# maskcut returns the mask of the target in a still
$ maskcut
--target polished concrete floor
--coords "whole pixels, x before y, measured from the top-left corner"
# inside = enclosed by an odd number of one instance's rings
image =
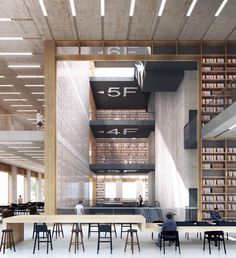
[[[164,255],[154,243],[151,239],[150,233],[139,232],[140,243],[141,247],[141,252],[139,253],[135,246],[134,254],[131,253],[130,247],[128,247],[126,253],[124,253],[125,236],[121,240],[120,238],[119,225],[117,228],[118,234],[118,238],[113,237],[113,253],[110,255],[109,244],[102,244],[99,254],[96,253],[97,243],[97,238],[96,233],[93,233],[90,239],[87,239],[87,227],[84,225],[84,237],[85,253],[81,249],[74,255],[73,249],[69,254],[68,249],[70,238],[71,225],[63,225],[65,238],[53,239],[53,251],[49,251],[48,256],[46,253],[46,244],[41,244],[40,251],[36,250],[35,254],[32,253],[33,248],[32,231],[32,225],[27,225],[25,228],[25,241],[17,244],[15,253],[8,249],[5,254],[0,253],[0,257],[10,258],[15,257],[27,258],[36,257],[40,258],[47,257],[56,257],[60,258],[67,257],[84,257],[89,258],[96,257],[109,258],[107,257],[122,258],[136,257],[147,258],[160,256],[164,257],[197,258],[205,257],[203,258],[214,257],[220,258],[223,257],[236,257],[236,235],[231,235],[230,240],[226,240],[227,254],[225,254],[222,248],[219,252],[212,244],[212,254],[210,255],[207,248],[205,252],[202,249],[202,240],[197,239],[195,234],[190,235],[190,239],[186,240],[183,235],[180,236],[181,246],[181,255],[175,250],[174,246],[166,247],[166,254]]]

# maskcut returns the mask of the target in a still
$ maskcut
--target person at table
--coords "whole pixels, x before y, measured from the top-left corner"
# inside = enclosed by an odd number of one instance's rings
[[[215,210],[211,212],[211,220],[214,221],[221,221],[221,217],[217,207],[214,209]]]
[[[80,203],[75,206],[75,210],[77,215],[83,215],[84,214],[84,210],[83,201],[81,200],[78,202]]]
[[[22,199],[21,195],[19,195],[18,200],[18,204],[22,204],[23,202],[23,197]]]
[[[172,214],[171,212],[166,215],[167,220],[163,223],[162,228],[162,232],[167,231],[176,231],[177,227],[177,225],[173,218],[173,212]],[[160,234],[159,232],[158,237],[156,244],[159,248],[161,244],[161,232]],[[168,244],[170,245],[173,243],[171,242]]]

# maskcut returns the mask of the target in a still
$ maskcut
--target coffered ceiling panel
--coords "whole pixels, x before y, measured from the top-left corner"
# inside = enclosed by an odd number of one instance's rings
[[[130,1],[124,0],[118,0],[120,1],[115,0],[111,0],[106,2],[104,24],[105,22],[104,30],[105,38],[110,40],[121,39],[125,40],[127,35],[128,25],[129,19],[129,15]]]
[[[76,0],[75,2],[77,15],[76,18],[79,34],[79,38],[81,39],[85,39],[90,40],[97,39],[97,40],[101,39],[101,26],[100,5],[100,0]]]
[[[141,0],[137,0],[136,3],[134,11],[134,15],[132,19],[131,29],[129,39],[138,40],[144,40],[149,38],[151,33],[152,33],[152,29],[155,25],[155,23],[157,16],[158,10],[160,6],[161,1],[159,0],[148,0],[143,1]]]

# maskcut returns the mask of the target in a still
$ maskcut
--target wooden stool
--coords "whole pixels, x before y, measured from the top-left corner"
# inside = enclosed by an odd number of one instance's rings
[[[13,235],[13,230],[11,229],[4,229],[6,230],[2,230],[2,235],[0,249],[0,253],[3,247],[3,254],[5,254],[5,250],[6,248],[10,248],[11,251],[13,246],[14,252],[16,251],[15,249],[15,245]]]
[[[126,252],[126,249],[127,245],[131,245],[131,248],[133,254],[134,246],[135,245],[137,245],[140,253],[140,248],[138,236],[137,231],[136,229],[129,229],[128,231],[127,229],[127,234],[126,241],[125,245],[124,252]],[[136,241],[134,241],[134,233],[136,236]],[[130,235],[130,239],[129,241],[129,237]]]
[[[74,253],[76,253],[76,250],[79,249],[79,245],[82,245],[83,251],[83,252],[85,251],[84,248],[83,237],[82,233],[82,229],[78,228],[74,229],[72,229],[71,233],[71,237],[69,247],[69,253],[71,249],[72,244],[73,246],[74,244]],[[74,241],[73,239],[74,237]]]
[[[56,238],[56,239],[62,235],[63,239],[64,238],[64,234],[63,230],[62,223],[54,223],[53,225],[52,236],[52,238],[55,232]]]

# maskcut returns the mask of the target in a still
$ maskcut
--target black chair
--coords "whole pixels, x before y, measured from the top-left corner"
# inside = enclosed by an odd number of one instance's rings
[[[82,245],[83,252],[85,251],[84,248],[83,238],[82,229],[77,226],[77,224],[74,228],[74,224],[71,231],[71,237],[69,247],[69,253],[71,249],[72,244],[73,246],[74,244],[74,253],[76,253],[76,250],[79,249],[79,246]]]
[[[0,247],[0,253],[3,248],[3,254],[5,254],[5,250],[6,248],[10,248],[11,251],[13,247],[14,252],[16,251],[15,248],[15,244],[13,236],[13,230],[11,229],[6,229],[2,230],[2,235]]]
[[[128,229],[127,232],[126,242],[125,245],[124,252],[126,252],[126,248],[128,244],[129,245],[131,246],[132,254],[133,254],[134,249],[134,245],[137,245],[138,247],[139,253],[140,251],[140,247],[137,231],[136,229]],[[134,234],[136,237],[136,242],[134,239]],[[130,240],[129,238],[130,236]]]
[[[204,233],[204,239],[203,246],[203,250],[205,250],[205,243],[207,239],[209,247],[209,252],[211,255],[211,242],[214,242],[215,244],[218,248],[219,251],[220,249],[220,242],[224,243],[223,244],[225,255],[226,253],[226,248],[224,238],[224,232],[222,231],[207,231],[205,232]]]
[[[98,225],[98,237],[97,250],[97,254],[99,253],[100,247],[100,243],[110,243],[110,253],[112,253],[112,230],[111,225],[105,224],[107,225]],[[106,235],[109,234],[109,236]]]
[[[89,223],[88,228],[88,240],[91,235],[91,233],[96,233],[94,232],[98,233],[98,223]]]
[[[130,223],[121,223],[121,233],[120,237],[122,240],[122,233],[125,233],[123,232],[127,233],[128,230],[132,229],[132,224]]]
[[[58,236],[59,238],[61,235],[64,239],[64,234],[63,230],[62,223],[54,223],[53,225],[52,236],[53,238],[55,232],[56,240]]]
[[[160,251],[162,248],[162,242],[163,244],[163,252],[165,255],[165,243],[166,241],[170,242],[174,242],[175,244],[175,250],[177,250],[177,246],[179,250],[179,254],[181,253],[180,248],[179,236],[178,231],[162,231],[160,236],[161,240],[160,245]]]
[[[36,234],[34,244],[33,250],[33,254],[35,253],[36,243],[38,244],[38,251],[40,248],[40,243],[47,243],[47,253],[48,255],[49,243],[50,245],[51,250],[53,250],[52,243],[52,241],[51,230],[48,229],[46,224],[41,224],[43,225],[36,225]],[[42,234],[44,235],[39,235]]]

